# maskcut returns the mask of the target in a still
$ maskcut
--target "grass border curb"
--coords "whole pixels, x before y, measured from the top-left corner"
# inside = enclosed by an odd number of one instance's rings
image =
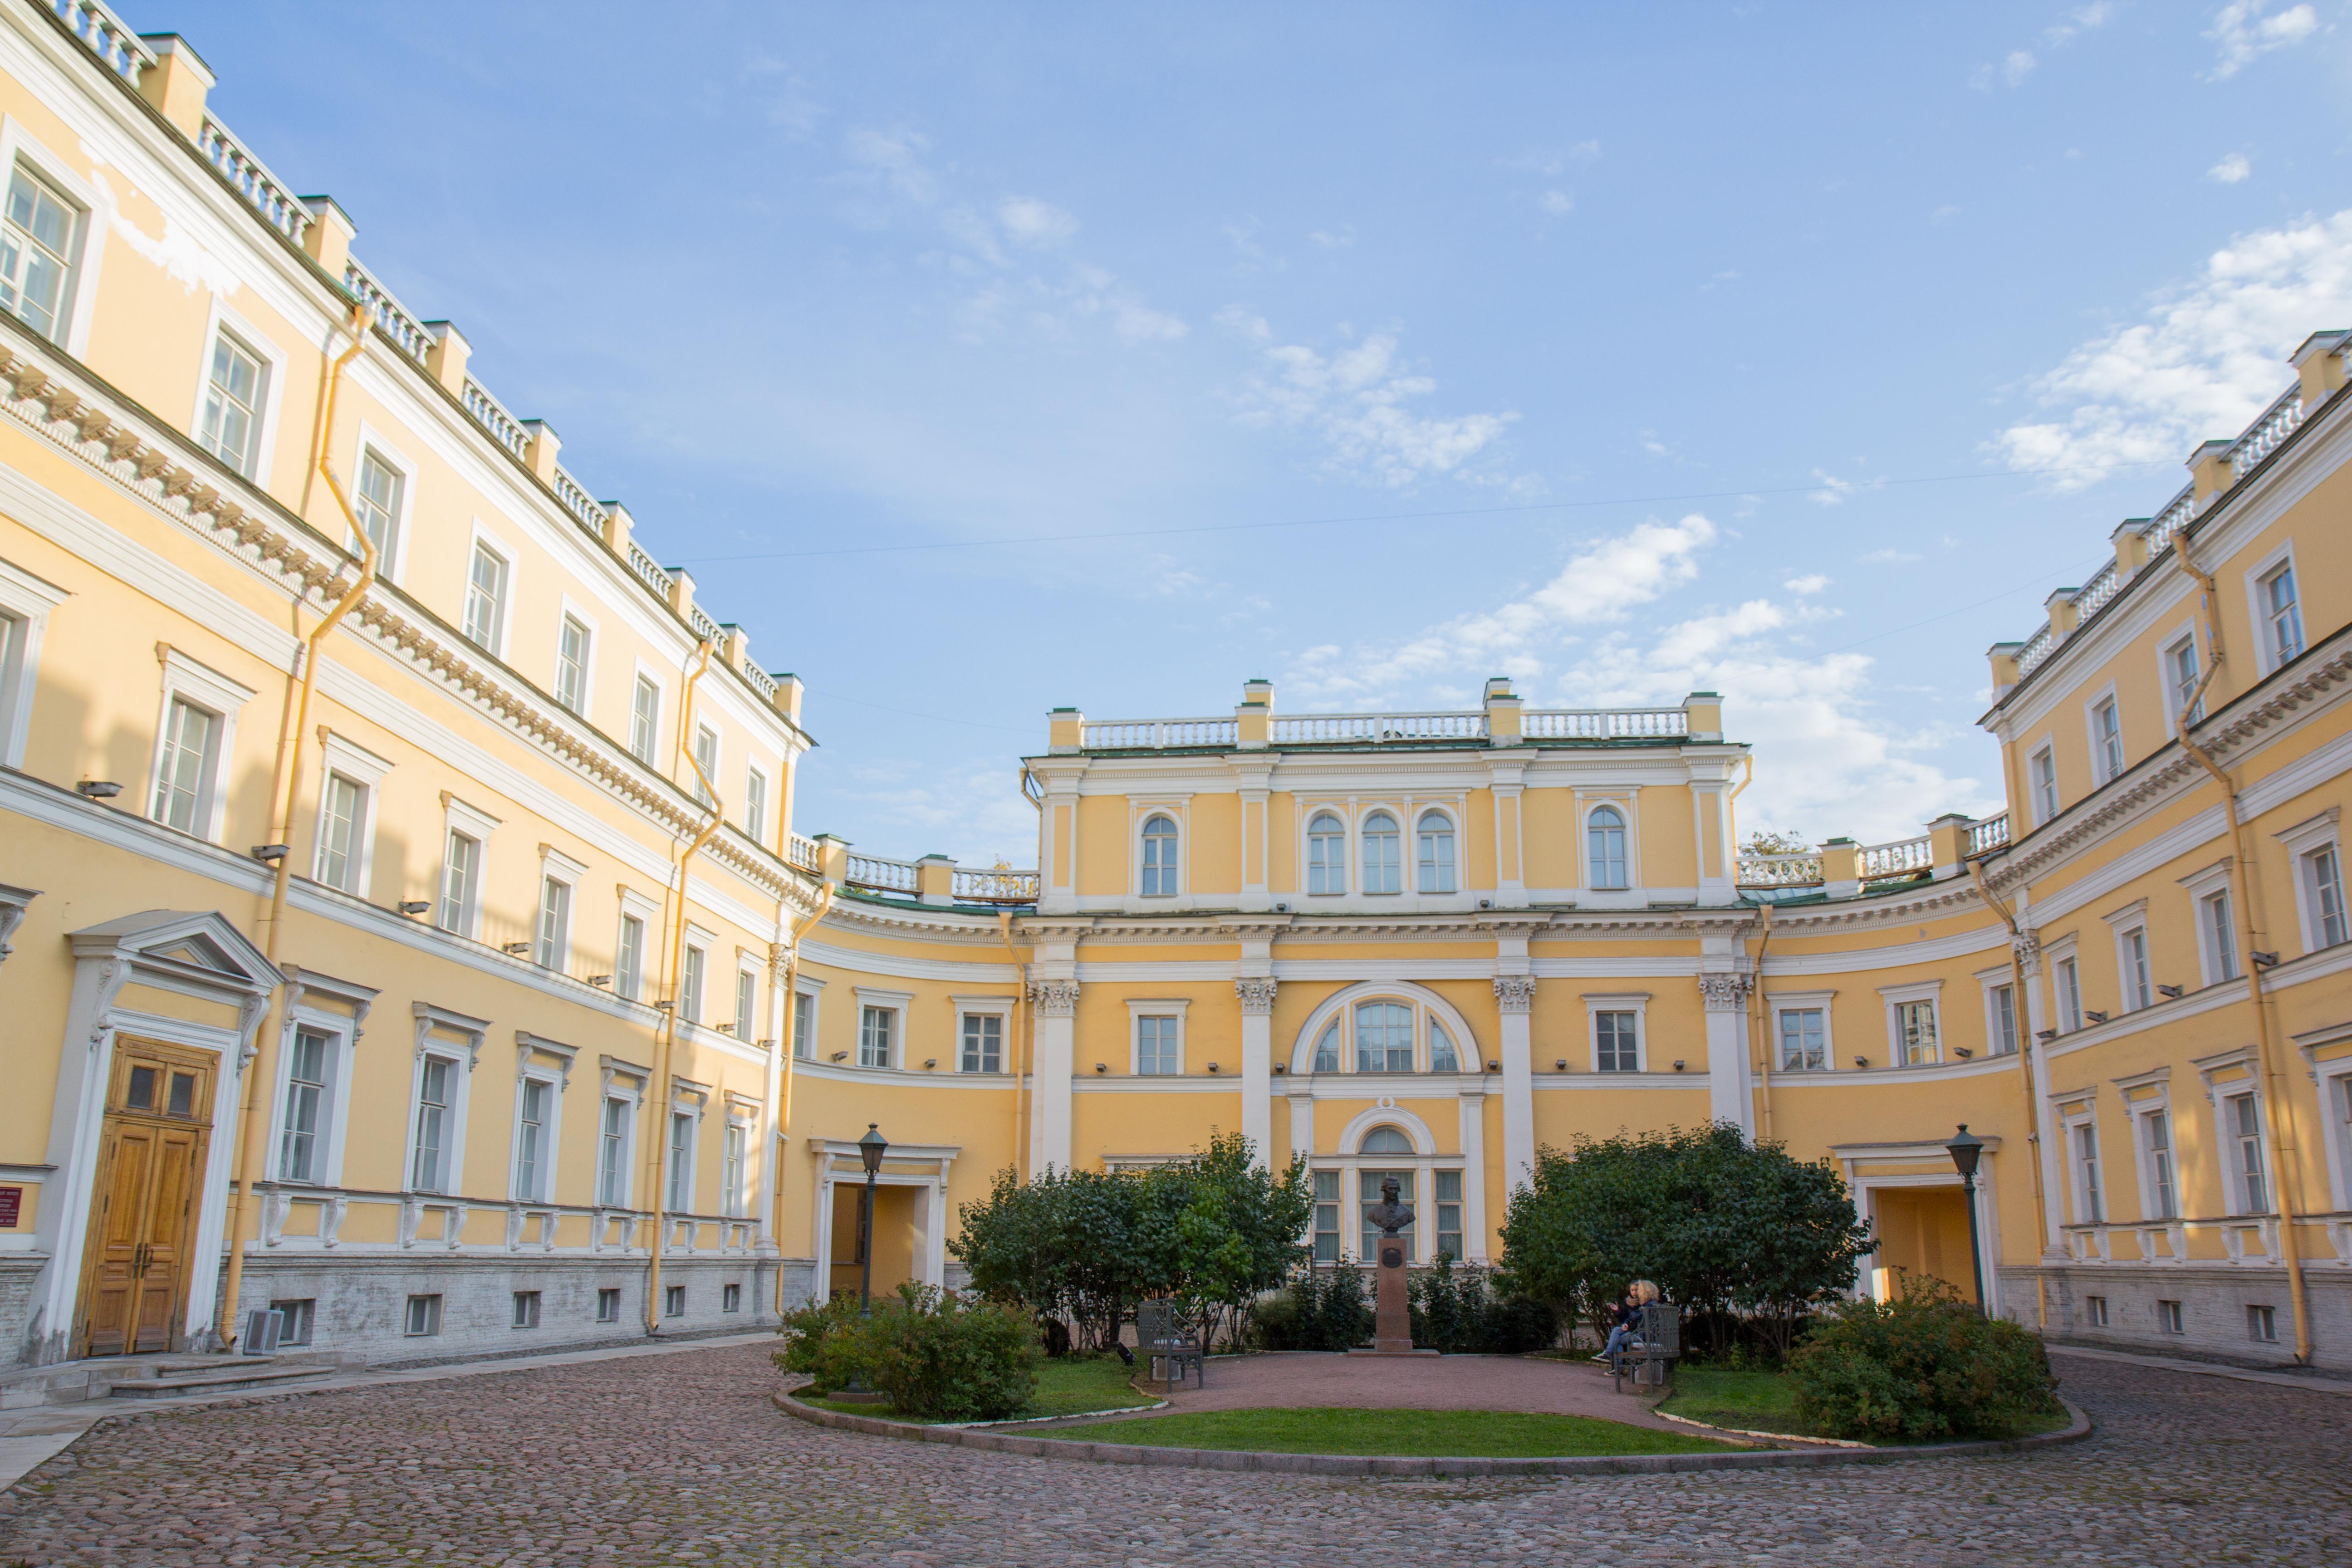
[[[2063,1431],[2014,1438],[1885,1448],[1770,1448],[1726,1453],[1506,1458],[1321,1455],[1188,1448],[1046,1438],[972,1428],[925,1426],[822,1410],[779,1390],[771,1399],[786,1415],[819,1426],[908,1441],[941,1443],[994,1453],[1132,1466],[1348,1477],[1443,1477],[1618,1475],[1884,1463],[2025,1452],[2081,1440],[2092,1435],[2093,1424],[2083,1408],[2064,1400],[2073,1420]]]

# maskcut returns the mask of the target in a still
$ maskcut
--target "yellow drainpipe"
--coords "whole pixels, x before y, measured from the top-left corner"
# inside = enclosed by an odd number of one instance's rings
[[[2022,932],[2010,908],[1994,898],[1983,878],[1980,860],[1968,861],[1971,881],[1979,898],[2002,921],[2011,934],[2010,961],[2012,976],[2012,1009],[2019,1039],[2020,1081],[2026,1109],[2027,1156],[2035,1206],[2037,1255],[2046,1241],[2048,1218],[2039,1138],[2039,1108],[2032,1064],[2032,1037],[2019,944]],[[2047,1331],[2047,1283],[2045,1270],[2036,1265],[2038,1329]]]
[[[796,980],[801,940],[826,915],[834,898],[835,887],[830,881],[824,883],[822,895],[816,910],[791,931],[785,969],[785,1016],[781,1032],[782,1054],[780,1103],[775,1132],[784,1132],[790,1126],[793,1068],[797,1050],[796,1027]],[[779,1257],[772,1299],[781,1313],[784,1279],[784,1261]],[[782,1204],[783,1171],[776,1172],[772,1203]],[[771,1158],[774,1157],[772,1141]]]
[[[289,838],[302,777],[302,744],[323,640],[364,597],[375,581],[377,555],[374,544],[361,525],[328,457],[335,400],[343,369],[364,347],[373,312],[359,306],[351,320],[352,345],[330,363],[321,414],[312,452],[312,468],[324,476],[362,550],[361,572],[353,584],[314,628],[299,651],[301,679],[289,733],[281,716],[278,773],[286,784],[282,797],[273,793],[274,819],[269,843],[289,846],[276,863],[272,896],[264,921],[263,948],[275,973],[289,890],[293,856]],[[239,1330],[236,1318],[243,1269],[243,1239],[264,1150],[259,1126],[263,1083],[272,1058],[272,1043],[282,1024],[284,988],[278,988],[256,1040],[256,1056],[247,1068],[236,1131],[236,1167],[238,1173],[227,1227],[229,1248],[223,1289],[226,1324],[215,1326],[226,1344],[234,1347]]]
[[[689,878],[695,857],[717,833],[723,820],[723,804],[687,742],[695,687],[708,668],[713,646],[707,638],[700,641],[698,661],[683,683],[679,713],[678,752],[709,800],[709,818],[689,844],[680,858],[667,964],[669,1000],[664,1021],[656,1035],[655,1076],[651,1109],[658,1119],[647,1142],[653,1228],[649,1250],[648,1288],[645,1310],[646,1332],[654,1336],[659,1332],[660,1277],[666,1226],[664,1162],[669,1132],[671,1062],[681,1002],[682,963]]]
[[[2270,1110],[2263,1131],[2274,1175],[2281,1249],[2288,1268],[2297,1364],[2309,1364],[2312,1353],[2305,1281],[2296,1230],[2298,1204],[2294,1200],[2301,1184],[2289,1095],[2278,1069],[2270,1016],[2262,984],[2262,967],[2252,955],[2262,950],[2267,921],[2260,918],[2257,868],[2239,811],[2237,793],[2229,777],[2190,733],[2190,721],[2224,658],[2215,582],[2191,558],[2185,537],[2179,547],[2181,564],[2200,584],[2212,657],[2206,674],[2176,716],[2176,732],[2182,748],[2211,776],[2221,793],[2234,857],[2244,871],[2239,903],[2241,935],[2247,955],[2244,977],[2256,1024],[2258,1063]]]

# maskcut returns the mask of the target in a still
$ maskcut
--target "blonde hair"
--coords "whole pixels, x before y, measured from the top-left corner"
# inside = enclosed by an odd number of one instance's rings
[[[1660,1297],[1659,1288],[1652,1281],[1644,1279],[1633,1281],[1631,1289],[1637,1305],[1643,1305],[1658,1300]]]

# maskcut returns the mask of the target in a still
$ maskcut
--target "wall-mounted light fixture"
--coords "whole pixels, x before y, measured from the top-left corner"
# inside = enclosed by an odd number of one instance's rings
[[[1095,1066],[1095,1070],[1098,1075],[1107,1073],[1107,1064],[1102,1062],[1097,1062]]]
[[[2109,1020],[2109,1016],[2106,1012],[2095,1010],[2085,1010],[2084,1016],[2087,1022],[2094,1025],[2102,1025]]]
[[[522,940],[501,943],[501,951],[511,956],[521,956],[530,951],[531,944],[529,940]]]
[[[936,1058],[926,1058],[923,1064],[926,1069],[931,1069],[936,1068],[937,1064]]]
[[[1853,1059],[1854,1066],[1858,1068],[1866,1068],[1869,1065],[1869,1059],[1864,1056],[1855,1056]]]
[[[1673,1064],[1673,1070],[1679,1072],[1685,1070],[1686,1062],[1683,1059],[1675,1059]]]
[[[403,900],[398,903],[396,907],[399,913],[404,916],[417,916],[426,913],[431,907],[429,901],[420,900]]]
[[[2168,999],[2178,999],[2185,995],[2185,988],[2178,985],[2159,984],[2157,988],[2160,994]]]
[[[2277,952],[2252,951],[2250,954],[2251,961],[2259,968],[2266,969],[2277,966],[2281,961]]]
[[[1557,1058],[1555,1064],[1556,1071],[1567,1071],[1569,1063],[1566,1058]]]
[[[100,800],[112,799],[121,794],[122,786],[118,782],[97,780],[85,780],[77,784],[75,787],[78,794],[88,799]]]
[[[255,845],[250,851],[253,858],[274,866],[289,853],[289,847],[283,844]]]
[[[591,975],[586,978],[586,983],[593,986],[601,987],[608,985],[612,983],[614,976],[610,973]]]
[[[1213,1061],[1207,1064],[1207,1072],[1213,1075],[1217,1074],[1220,1070],[1219,1064]]]
[[[836,1064],[845,1060],[849,1053],[845,1050],[833,1052],[830,1059]]]

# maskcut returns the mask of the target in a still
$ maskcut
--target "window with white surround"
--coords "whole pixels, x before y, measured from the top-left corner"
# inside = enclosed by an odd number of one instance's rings
[[[2336,1174],[2338,1189],[2336,1206],[2339,1211],[2352,1205],[2352,1071],[2345,1071],[2326,1079],[2326,1110],[2328,1129],[2334,1136]]]
[[[819,994],[804,979],[796,988],[793,1000],[793,1026],[792,1055],[800,1059],[814,1059],[815,1051],[815,1035]]]
[[[1353,1008],[1357,1072],[1412,1072],[1414,1054],[1414,1010],[1409,1005],[1390,1002],[1364,1002]]]
[[[2304,631],[2294,564],[2290,561],[2273,569],[2259,580],[2268,663],[2273,668],[2296,658],[2304,650]]]
[[[1311,895],[1344,894],[1347,890],[1346,851],[1346,832],[1339,816],[1328,811],[1316,814],[1308,824],[1307,891]]]
[[[619,1288],[599,1288],[597,1294],[595,1321],[601,1323],[616,1323],[620,1320],[622,1293]]]
[[[1427,1019],[1429,1037],[1429,1069],[1432,1073],[1462,1071],[1461,1060],[1451,1034],[1436,1017],[1433,1016]]]
[[[1453,820],[1442,811],[1433,809],[1423,812],[1417,824],[1416,889],[1422,894],[1450,894],[1456,890],[1454,836]]]
[[[478,890],[482,855],[481,839],[453,826],[448,832],[444,860],[441,892],[436,920],[441,929],[460,935],[471,935],[478,920]]]
[[[739,966],[736,976],[732,1019],[732,1032],[739,1040],[751,1043],[756,1037],[756,1005],[757,974],[756,970]]]
[[[409,1337],[436,1337],[441,1331],[443,1297],[439,1294],[411,1294],[405,1298],[404,1333]]]
[[[675,1000],[678,1016],[686,1022],[698,1025],[702,1020],[704,988],[708,967],[708,948],[689,942],[684,951],[678,996]]]
[[[551,1186],[551,1167],[555,1148],[552,1121],[558,1089],[557,1080],[531,1073],[521,1080],[518,1100],[515,1137],[514,1198],[520,1202],[536,1203],[547,1201]]]
[[[662,694],[659,683],[651,676],[639,672],[633,686],[629,750],[641,763],[654,763],[657,747]]]
[[[575,714],[585,715],[588,707],[592,665],[593,635],[587,623],[576,615],[567,613],[562,616],[559,634],[554,695],[561,705]]]
[[[2240,972],[2238,938],[2234,928],[2231,876],[2232,859],[2223,859],[2178,879],[2189,899],[2196,948],[2202,984],[2210,985],[2238,977]]]
[[[2179,1202],[2168,1108],[2160,1105],[2137,1115],[2143,1178],[2145,1212],[2150,1219],[2171,1219],[2179,1216]]]
[[[351,500],[362,530],[377,553],[379,577],[390,578],[406,477],[373,447],[362,446]]]
[[[2308,953],[2333,947],[2352,937],[2352,921],[2347,921],[2338,825],[2340,807],[2331,807],[2274,834],[2290,858],[2293,889],[2303,950]]]
[[[410,1189],[416,1192],[437,1193],[446,1191],[450,1169],[457,1097],[461,1075],[457,1058],[429,1052],[419,1060],[415,1093],[415,1117],[413,1131]]]
[[[675,1212],[690,1212],[693,1189],[694,1137],[696,1118],[688,1111],[673,1110],[669,1119],[666,1172],[666,1208]]]
[[[215,843],[220,841],[226,812],[227,767],[234,753],[235,721],[243,706],[255,695],[252,689],[208,669],[167,647],[163,651],[163,698],[149,804],[152,820]]]
[[[2071,954],[2053,961],[2053,982],[2057,995],[2058,1026],[2063,1032],[2078,1031],[2084,1026],[2084,1012],[2078,960]]]
[[[509,603],[509,561],[488,541],[478,538],[474,542],[468,570],[462,627],[464,637],[495,656],[502,651]]]
[[[635,1101],[623,1097],[609,1095],[602,1101],[599,1129],[596,1203],[604,1206],[625,1206],[628,1189],[629,1145],[635,1110]]]
[[[1344,1173],[1338,1170],[1321,1170],[1311,1173],[1314,1205],[1312,1226],[1313,1261],[1317,1264],[1337,1264],[1340,1258],[1340,1196]]]
[[[2074,1164],[2076,1216],[2078,1223],[2099,1223],[2105,1218],[2100,1178],[2097,1129],[2092,1121],[2084,1121],[2074,1124],[2070,1129]]]
[[[1458,1260],[1464,1258],[1462,1207],[1464,1172],[1460,1170],[1439,1170],[1433,1173],[1436,1212],[1435,1253]]]
[[[324,773],[315,879],[320,882],[347,892],[362,892],[359,871],[362,858],[363,826],[366,819],[368,789],[340,772],[330,769]]]
[[[629,1001],[641,999],[646,927],[645,920],[635,914],[624,912],[620,917],[617,937],[614,978],[615,994]]]
[[[1175,821],[1168,815],[1156,813],[1148,817],[1141,829],[1140,895],[1146,897],[1171,897],[1181,891],[1178,862],[1179,835]]]
[[[2021,1034],[2015,988],[2011,984],[1995,984],[1987,989],[1989,1047],[1993,1055],[2014,1054],[2020,1047]]]
[[[1135,1016],[1135,1073],[1143,1076],[1175,1076],[1182,1073],[1181,1020],[1181,1016],[1145,1014]]]
[[[2093,754],[2100,783],[2111,782],[2125,772],[2126,760],[2116,698],[2110,692],[2094,702],[2090,710],[2090,725]]]
[[[2119,993],[2126,1011],[2136,1011],[2152,1005],[2155,1000],[2147,929],[2144,923],[2117,928],[2116,932]]]
[[[731,1111],[722,1129],[721,1214],[728,1217],[742,1217],[747,1211],[747,1152],[750,1127]]]
[[[2033,752],[2029,761],[2029,778],[2032,802],[2037,825],[2046,823],[2055,818],[2061,809],[2058,791],[2053,749],[2047,743]]]
[[[1594,807],[1586,818],[1588,885],[1594,889],[1624,889],[1631,887],[1625,818],[1617,806],[1603,805]]]
[[[534,935],[533,960],[539,966],[560,972],[569,971],[571,956],[572,906],[575,884],[585,870],[575,862],[567,862],[551,850],[543,858],[540,904]]]
[[[756,843],[765,843],[768,784],[767,775],[757,767],[747,765],[741,820],[745,834]]]
[[[292,1033],[286,1065],[287,1083],[282,1110],[277,1181],[310,1184],[325,1181],[328,1122],[332,1108],[332,1082],[338,1041],[324,1029],[299,1026]]]
[[[998,1074],[1003,1071],[1003,1056],[1005,1016],[999,1013],[964,1011],[961,1016],[959,1070],[965,1073]]]
[[[1927,982],[1879,988],[1886,1007],[1889,1034],[1889,1064],[1908,1068],[1938,1064],[1942,1059],[1940,1020],[1938,1014],[1939,982]]]
[[[197,437],[200,445],[237,473],[249,479],[257,478],[266,398],[268,394],[268,360],[262,352],[223,327],[215,333],[201,404]]]
[[[1362,892],[1369,894],[1392,894],[1402,891],[1401,837],[1396,818],[1385,810],[1375,810],[1362,820],[1360,879]]]
[[[867,1068],[889,1068],[895,1064],[895,1038],[899,1013],[897,1008],[867,1005],[861,1007],[858,1066]]]
[[[0,307],[32,327],[42,337],[64,342],[83,215],[81,208],[48,182],[18,164],[11,170],[4,216],[0,215]]]
[[[2177,721],[2185,710],[2192,725],[2202,721],[2202,703],[2197,692],[2202,678],[2194,631],[2186,631],[2176,640],[2167,646],[2162,656],[2162,670],[2169,714]]]
[[[1594,1028],[1594,1068],[1601,1072],[1634,1072],[1640,1068],[1637,1015],[1631,1010],[1601,1010],[1592,1014]]]
[[[37,678],[40,650],[50,612],[68,596],[65,591],[0,559],[0,766],[22,767]]]
[[[719,742],[717,731],[708,724],[698,724],[693,745],[694,763],[692,790],[697,799],[706,806],[712,803],[712,793],[706,782],[719,777]]]
[[[1339,1069],[1341,1023],[1335,1016],[1318,1037],[1311,1058],[1311,1070],[1318,1073],[1336,1072]]]
[[[1826,1008],[1787,1006],[1778,1010],[1779,1039],[1779,1071],[1824,1071],[1829,1066]]]
[[[2249,1215],[2267,1214],[2271,1208],[2267,1163],[2262,1142],[2261,1108],[2253,1092],[2223,1095],[2221,1103],[2223,1140],[2236,1213]]]

